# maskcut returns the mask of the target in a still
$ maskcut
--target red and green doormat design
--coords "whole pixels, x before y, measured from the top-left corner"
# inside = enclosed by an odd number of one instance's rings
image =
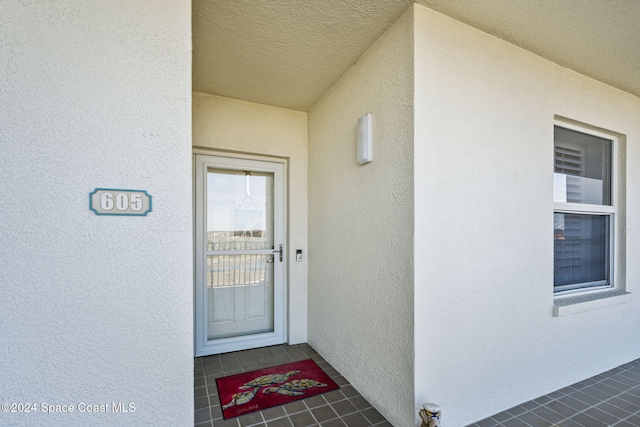
[[[224,419],[230,418],[280,405],[338,389],[339,387],[313,360],[306,360],[250,372],[232,375],[216,379],[217,386]]]

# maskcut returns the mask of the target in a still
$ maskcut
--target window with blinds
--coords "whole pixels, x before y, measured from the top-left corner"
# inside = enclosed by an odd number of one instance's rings
[[[555,204],[554,219],[554,293],[611,286],[612,228],[615,209],[611,202],[611,175],[612,141],[593,135],[557,126],[554,133],[554,200]]]

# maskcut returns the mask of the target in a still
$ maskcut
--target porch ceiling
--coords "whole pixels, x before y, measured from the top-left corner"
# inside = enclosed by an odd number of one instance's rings
[[[364,52],[411,4],[413,0],[275,0],[263,1],[241,0],[193,0],[193,90],[223,96],[292,109],[306,111],[351,67]],[[417,2],[531,51],[564,66],[636,95],[640,97],[640,31],[637,23],[640,18],[640,0],[418,0]]]

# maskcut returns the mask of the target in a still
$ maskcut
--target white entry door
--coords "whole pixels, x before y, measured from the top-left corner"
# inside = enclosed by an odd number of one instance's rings
[[[196,159],[195,190],[195,356],[201,356],[283,343],[285,338],[285,188],[283,163],[230,158],[197,154]]]

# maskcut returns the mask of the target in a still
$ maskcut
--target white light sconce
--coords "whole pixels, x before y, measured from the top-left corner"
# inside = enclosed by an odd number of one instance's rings
[[[360,165],[368,163],[372,161],[372,114],[368,113],[358,119],[357,130],[357,160]]]

